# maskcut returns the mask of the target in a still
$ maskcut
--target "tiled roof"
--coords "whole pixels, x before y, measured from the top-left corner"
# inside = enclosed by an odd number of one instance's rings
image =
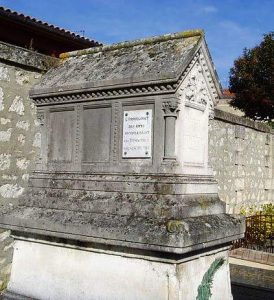
[[[75,33],[64,29],[42,21],[27,15],[22,14],[7,8],[3,7],[0,6],[0,16],[2,16],[10,18],[15,20],[18,22],[20,22],[34,26],[46,31],[49,31],[58,35],[61,35],[67,37],[68,39],[72,39],[76,40],[95,46],[102,45],[98,42],[79,35]]]
[[[227,89],[223,89],[223,97],[225,98],[229,98],[229,99],[234,97],[236,95],[228,90],[230,89],[225,88]]]

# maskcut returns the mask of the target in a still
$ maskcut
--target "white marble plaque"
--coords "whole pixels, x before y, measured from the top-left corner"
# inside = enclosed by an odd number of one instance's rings
[[[152,131],[152,109],[148,109],[146,110],[138,110],[124,111],[123,126],[123,143],[122,156],[125,158],[147,158],[151,157]]]

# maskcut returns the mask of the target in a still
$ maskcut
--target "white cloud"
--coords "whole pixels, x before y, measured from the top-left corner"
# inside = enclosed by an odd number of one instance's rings
[[[218,12],[218,11],[217,7],[216,7],[212,5],[207,5],[209,6],[205,6],[201,7],[201,11],[205,13],[214,13]]]

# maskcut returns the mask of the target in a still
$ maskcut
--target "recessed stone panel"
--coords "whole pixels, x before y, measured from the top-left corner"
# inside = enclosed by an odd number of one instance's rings
[[[105,162],[109,161],[110,151],[111,129],[111,107],[89,107],[84,109],[83,116],[83,162]]]
[[[64,162],[70,162],[72,161],[74,145],[75,130],[75,126],[74,110],[61,110],[59,111],[51,111],[49,119],[50,127],[49,125],[50,130],[49,149],[49,161]]]
[[[185,127],[182,133],[184,136],[184,143],[183,147],[184,155],[184,162],[188,164],[203,164],[205,157],[204,158],[205,152],[205,139],[207,132],[207,121],[203,115],[202,111],[194,109],[187,107],[185,117],[185,124],[184,122]]]

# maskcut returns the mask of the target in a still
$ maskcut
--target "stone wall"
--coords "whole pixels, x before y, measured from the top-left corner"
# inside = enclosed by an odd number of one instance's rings
[[[15,46],[0,42],[0,210],[2,205],[13,205],[17,199],[24,191],[27,185],[30,171],[33,167],[40,145],[39,123],[36,119],[36,110],[34,105],[30,100],[28,95],[31,86],[40,78],[42,73],[48,69],[56,60],[52,58]],[[12,239],[8,232],[0,229],[0,290],[5,287],[9,277],[12,255]]]
[[[274,201],[273,192],[273,148],[274,144],[273,139],[273,131],[267,126],[261,123],[256,122],[216,109],[214,120],[211,120],[209,126],[209,160],[214,172],[215,177],[218,182],[219,194],[220,198],[227,203],[227,212],[232,213],[238,213],[242,207],[247,208],[254,205],[258,207],[264,203],[269,203]]]

